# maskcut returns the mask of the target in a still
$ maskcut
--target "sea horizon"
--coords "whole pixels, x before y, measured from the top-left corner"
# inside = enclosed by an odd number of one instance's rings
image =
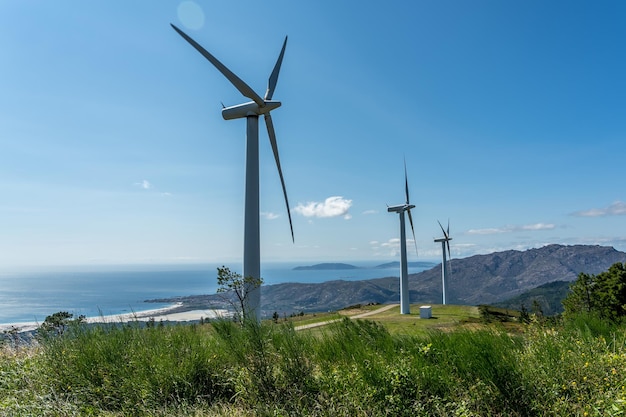
[[[83,315],[87,317],[113,316],[169,307],[170,303],[149,303],[145,301],[183,296],[214,294],[217,290],[217,267],[226,266],[236,273],[242,273],[240,262],[230,263],[85,265],[41,267],[0,273],[0,325],[37,322],[42,323],[48,315],[61,311],[66,311],[76,316]],[[362,280],[392,276],[399,276],[399,268],[376,269],[375,266],[387,263],[383,261],[310,262],[285,261],[261,263],[261,274],[265,286],[290,282],[319,283],[334,280]],[[318,270],[293,270],[298,266],[309,266],[321,263],[343,263],[354,265],[358,269]],[[433,266],[423,267],[409,267],[409,273],[418,273]],[[419,260],[411,262],[427,262],[434,266],[435,262]]]

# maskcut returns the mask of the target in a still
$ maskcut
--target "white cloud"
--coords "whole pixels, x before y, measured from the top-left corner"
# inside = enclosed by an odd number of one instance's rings
[[[626,215],[626,203],[619,201],[617,201],[605,208],[594,208],[587,210],[571,213],[572,216],[583,217],[599,217],[621,215]]]
[[[471,229],[467,231],[467,234],[474,235],[486,235],[502,233],[506,233],[508,231],[503,228],[487,228],[483,229]]]
[[[272,220],[276,219],[280,217],[280,215],[270,212],[261,212],[260,215],[266,219],[268,220]]]
[[[546,230],[552,230],[555,228],[555,224],[535,223],[537,224],[532,224],[520,226],[518,230],[526,231],[531,230],[529,231]]]
[[[400,256],[400,244],[401,240],[398,238],[391,238],[386,242],[380,243],[379,247],[386,251],[391,256]],[[407,251],[415,251],[415,242],[411,238],[406,240],[407,247]],[[371,242],[369,243],[372,244],[372,249],[377,250],[380,248]]]
[[[382,243],[381,246],[388,247],[399,247],[400,241],[400,239],[398,238],[394,238],[390,239],[386,242]]]
[[[152,184],[147,180],[146,181],[145,179],[140,182],[135,183],[133,184],[147,190],[153,188]]]
[[[144,190],[152,190],[153,192],[157,192],[163,197],[171,197],[172,195],[170,192],[160,191],[151,183],[147,180],[141,180],[143,181],[133,183],[133,185],[139,187]]]
[[[520,225],[509,225],[498,228],[472,229],[468,230],[466,233],[470,235],[486,235],[508,233],[524,231],[531,231],[552,230],[556,227],[554,224],[544,223],[534,223],[536,224]]]
[[[370,215],[377,214],[380,212],[377,210],[367,210],[362,213],[362,214],[366,215]]]
[[[351,218],[351,216],[348,212],[352,204],[352,200],[345,199],[341,196],[333,196],[328,198],[323,202],[308,202],[305,204],[299,203],[294,209],[294,211],[306,217],[315,217],[322,218],[343,216],[347,220]]]

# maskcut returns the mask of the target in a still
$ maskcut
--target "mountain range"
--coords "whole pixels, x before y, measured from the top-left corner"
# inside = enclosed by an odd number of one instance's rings
[[[543,285],[557,281],[572,282],[581,272],[596,274],[604,271],[617,262],[626,262],[626,253],[618,251],[611,247],[584,245],[563,246],[555,244],[524,251],[512,250],[458,259],[452,259],[447,298],[448,303],[466,305],[493,304],[504,302]],[[271,316],[274,311],[284,315],[299,312],[332,311],[356,304],[381,303],[397,303],[399,299],[399,278],[395,276],[358,281],[338,280],[312,284],[296,283],[286,283],[263,286],[261,300],[264,315]],[[441,282],[441,263],[431,269],[409,276],[409,296],[411,304],[440,304],[442,299]],[[166,302],[181,301],[187,306],[209,306],[216,308],[225,306],[223,294],[214,294],[153,301]]]
[[[343,263],[321,263],[317,264],[308,266],[298,266],[292,269],[295,270],[338,270],[361,269],[366,267],[359,267],[354,265]],[[427,262],[407,262],[407,267],[418,267],[422,268],[429,267],[434,267],[437,263]],[[395,261],[388,263],[377,265],[370,268],[377,269],[399,268],[401,262]]]

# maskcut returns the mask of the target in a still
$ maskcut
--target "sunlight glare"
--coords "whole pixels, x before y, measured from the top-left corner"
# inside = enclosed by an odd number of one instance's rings
[[[197,30],[201,28],[204,24],[205,19],[203,10],[196,2],[188,0],[190,1],[184,1],[179,4],[177,11],[178,18],[183,25],[188,29]]]

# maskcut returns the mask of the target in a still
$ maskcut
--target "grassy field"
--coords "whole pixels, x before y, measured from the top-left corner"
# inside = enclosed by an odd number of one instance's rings
[[[409,315],[401,315],[399,306],[385,312],[366,317],[369,320],[373,320],[385,326],[388,331],[393,334],[418,335],[423,335],[427,330],[452,328],[457,327],[467,322],[471,319],[479,319],[478,307],[469,306],[443,305],[432,304],[432,318],[428,319],[420,319],[420,305],[413,305],[411,306]]]
[[[530,324],[517,324],[515,333],[500,323],[481,323],[477,307],[433,306],[433,319],[419,319],[419,306],[414,306],[410,315],[400,316],[398,307],[357,320],[347,318],[379,307],[367,306],[334,313],[297,317],[293,321],[242,326],[224,321],[211,324],[143,327],[134,323],[112,326],[72,327],[62,335],[43,339],[39,347],[16,349],[6,343],[0,355],[0,416],[206,416],[221,415],[246,416],[551,416],[622,415],[626,410],[626,329],[584,316],[565,323],[533,319]],[[341,318],[347,317],[311,331],[294,331],[294,325]]]

